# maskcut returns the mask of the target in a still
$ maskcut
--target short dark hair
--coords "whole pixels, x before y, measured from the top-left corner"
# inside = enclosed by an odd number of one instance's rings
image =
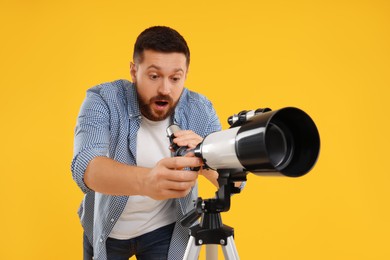
[[[133,60],[135,61],[142,62],[144,50],[151,50],[159,52],[170,53],[175,52],[179,53],[183,53],[186,57],[187,65],[188,66],[190,62],[190,52],[187,44],[184,38],[175,30],[169,27],[165,26],[154,26],[144,30],[137,38],[134,47]]]

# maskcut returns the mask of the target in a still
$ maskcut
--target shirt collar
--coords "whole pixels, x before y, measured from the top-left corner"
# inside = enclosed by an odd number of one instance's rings
[[[138,96],[136,90],[135,84],[130,82],[126,82],[127,96],[128,106],[128,114],[130,118],[139,117],[141,116],[141,113],[139,107]]]

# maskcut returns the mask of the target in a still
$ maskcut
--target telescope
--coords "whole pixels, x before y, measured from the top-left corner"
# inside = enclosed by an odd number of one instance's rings
[[[188,149],[188,147],[180,147],[173,143],[174,133],[181,129],[176,125],[168,126],[167,133],[171,141],[172,147],[176,156],[182,156],[187,153],[192,152],[204,161],[204,168],[208,168],[216,170],[227,169],[239,169],[253,173],[260,176],[276,176],[299,177],[310,171],[316,162],[319,153],[320,145],[320,138],[316,125],[309,115],[300,109],[293,107],[287,107],[273,111],[268,108],[263,108],[247,111],[245,110],[228,118],[229,129],[209,134],[195,149]]]
[[[234,182],[241,181],[246,181],[246,176],[248,172],[261,176],[275,176],[298,177],[302,176],[309,172],[317,161],[320,147],[320,137],[314,121],[303,111],[294,107],[286,107],[275,111],[268,108],[262,108],[248,111],[244,110],[228,118],[230,129],[212,133],[205,137],[202,142],[193,149],[183,146],[179,146],[173,142],[175,132],[180,130],[180,126],[172,125],[167,128],[167,134],[170,141],[174,156],[183,156],[188,153],[192,153],[203,160],[204,168],[218,171],[218,181],[219,187],[215,197],[204,200],[200,197],[195,202],[194,209],[186,213],[181,220],[181,224],[189,229],[190,236],[183,260],[191,260],[198,259],[201,245],[220,244],[226,259],[231,260],[238,260],[239,256],[234,241],[234,229],[222,223],[220,213],[230,210],[231,195],[240,192],[240,188],[235,187]],[[197,225],[192,225],[201,217],[201,222]],[[206,246],[206,257],[208,251]]]

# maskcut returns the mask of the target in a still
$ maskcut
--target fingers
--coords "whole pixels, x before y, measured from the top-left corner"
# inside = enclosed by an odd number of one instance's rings
[[[186,156],[184,157],[176,157],[166,158],[162,159],[159,163],[163,165],[167,168],[172,169],[182,169],[186,167],[190,167],[190,168],[202,166],[203,165],[203,161],[199,158],[191,156]],[[184,171],[182,172],[186,173],[189,171]]]
[[[196,183],[196,177],[194,180],[180,181],[165,180],[165,183],[161,185],[163,189],[166,190],[181,192],[185,192],[190,191],[190,190]]]
[[[195,157],[195,153],[192,151],[188,152],[183,156],[186,157]]]
[[[155,167],[146,175],[144,175],[143,187],[143,191],[146,195],[155,199],[160,199],[177,198],[185,196],[190,192],[192,187],[195,186],[198,177],[198,173],[194,171],[179,170],[186,167],[200,167],[203,163],[201,159],[196,157],[171,157],[169,158],[165,158],[159,161]]]
[[[184,197],[190,192],[192,187],[188,188],[190,189],[184,190],[173,190],[169,189],[165,190],[157,196],[153,198],[157,200],[162,200],[175,198],[179,198]]]
[[[165,158],[158,163],[161,163],[165,169],[164,174],[162,172],[162,177],[165,181],[165,188],[172,190],[176,190],[180,191],[187,190],[194,186],[198,177],[198,173],[194,171],[180,170],[187,167],[200,167],[203,163],[201,159],[194,157],[173,157],[171,158]]]
[[[197,134],[190,130],[182,130],[175,132],[175,137],[173,141],[175,143],[180,146],[187,146],[190,148],[195,148],[198,144],[202,142],[203,138]]]

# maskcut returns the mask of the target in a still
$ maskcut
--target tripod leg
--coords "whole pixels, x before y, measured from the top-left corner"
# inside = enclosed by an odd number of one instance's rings
[[[190,236],[186,249],[183,259],[184,260],[196,260],[198,259],[201,247],[202,246],[197,246],[195,243],[195,238],[192,236]]]
[[[209,260],[218,260],[218,245],[212,244],[207,244],[206,247],[206,259]]]
[[[223,246],[222,245],[222,249],[224,254],[225,259],[232,260],[239,260],[239,258],[237,250],[235,245],[234,240],[232,236],[229,236],[227,239],[227,245]]]

